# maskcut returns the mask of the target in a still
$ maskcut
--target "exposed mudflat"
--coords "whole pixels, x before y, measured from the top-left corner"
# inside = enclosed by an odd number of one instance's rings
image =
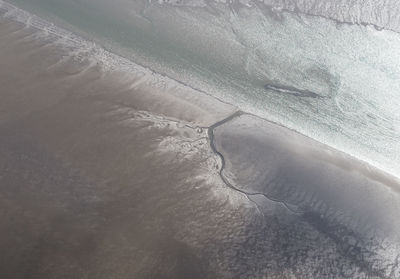
[[[2,18],[0,24],[0,247],[0,278],[41,278],[93,278],[140,279],[183,278],[399,278],[398,182],[391,177],[374,170],[351,158],[287,129],[239,112],[235,108],[138,66],[116,69],[107,65],[94,46],[83,50],[54,35]]]

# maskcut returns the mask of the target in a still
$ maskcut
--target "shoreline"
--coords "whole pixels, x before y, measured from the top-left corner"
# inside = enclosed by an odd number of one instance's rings
[[[201,128],[213,129],[229,121],[237,116],[244,115],[248,115],[260,120],[268,122],[310,139],[325,148],[332,150],[342,156],[344,161],[350,159],[358,162],[356,169],[364,175],[371,179],[378,181],[397,191],[400,191],[394,187],[400,185],[400,178],[397,176],[377,167],[370,163],[343,151],[334,148],[324,143],[318,141],[293,129],[285,126],[279,123],[248,112],[243,111],[235,106],[209,94],[206,92],[192,87],[184,83],[163,74],[159,74],[153,70],[111,52],[93,43],[70,32],[52,24],[13,5],[3,1],[7,5],[6,9],[14,8],[18,16],[22,16],[22,18],[15,18],[15,13],[9,19],[27,25],[26,19],[30,23],[25,28],[34,28],[40,31],[44,31],[39,26],[52,26],[55,30],[50,33],[57,38],[66,40],[75,43],[71,46],[66,44],[73,49],[78,49],[84,47],[89,48],[88,55],[93,57],[95,64],[97,59],[102,63],[101,67],[105,67],[105,70],[119,70],[136,75],[138,70],[144,72],[144,76],[154,77],[160,84],[172,82],[182,86],[185,92],[185,88],[198,93],[210,101],[221,103],[230,107],[233,114],[215,123],[209,122],[208,126],[197,125]],[[141,83],[140,79],[131,86],[134,86]],[[108,64],[105,59],[111,59],[112,64]],[[177,95],[180,97],[185,96],[185,93]],[[33,18],[27,19],[26,14]],[[63,47],[63,42],[61,42],[60,47]],[[215,147],[210,147],[215,151]],[[82,54],[86,55],[85,50]],[[74,57],[73,53],[70,57]]]
[[[400,181],[400,176],[397,175],[381,168],[371,162],[364,160],[344,151],[335,148],[325,143],[321,142],[294,129],[277,122],[240,109],[236,106],[227,102],[200,89],[194,88],[187,84],[164,74],[160,74],[150,68],[114,53],[100,45],[87,39],[87,38],[77,35],[35,15],[33,15],[5,1],[1,1],[0,4],[2,3],[6,5],[5,9],[10,12],[10,8],[16,10],[10,17],[10,19],[43,31],[43,26],[46,28],[50,27],[54,29],[51,34],[59,38],[75,43],[70,47],[77,48],[89,48],[88,54],[93,56],[94,59],[98,59],[105,68],[115,69],[122,68],[119,70],[130,72],[134,75],[137,70],[147,72],[145,75],[155,76],[159,83],[168,83],[172,82],[177,84],[182,87],[199,93],[205,97],[232,107],[233,110],[241,111],[243,114],[247,114],[252,116],[285,128],[311,139],[319,143],[335,150],[340,153],[342,153],[351,158],[360,162],[361,165],[366,165],[365,168],[369,168],[376,169],[379,174],[380,179],[384,179],[381,177],[387,175],[393,178],[399,183]],[[46,29],[45,32],[50,32]]]
[[[400,251],[395,223],[381,236],[376,232],[381,217],[389,221],[396,218],[395,204],[382,202],[387,196],[387,187],[375,187],[376,202],[365,204],[373,208],[363,213],[363,200],[368,200],[358,176],[344,166],[344,174],[333,177],[356,183],[351,195],[346,191],[333,194],[317,186],[331,176],[318,172],[319,177],[309,170],[324,164],[329,166],[338,158],[361,168],[365,165],[346,154],[281,125],[242,111],[184,86],[167,84],[165,77],[152,73],[110,68],[96,60],[96,53],[74,51],[74,47],[62,47],[52,35],[44,45],[39,39],[42,31],[19,26],[12,21],[3,20],[0,24],[0,46],[0,78],[2,82],[0,109],[0,199],[8,218],[1,218],[0,246],[7,252],[0,264],[11,277],[23,278],[27,274],[41,278],[109,278],[161,278],[167,274],[171,278],[227,279],[275,274],[279,278],[290,278],[294,272],[303,278],[312,273],[322,279],[332,267],[334,274],[342,274],[344,268],[358,278],[368,278],[372,274],[385,278],[382,274],[391,268],[396,271],[396,257]],[[304,182],[296,199],[303,199],[304,207],[281,199],[281,189],[290,198],[294,196],[293,185],[285,184],[281,176],[297,181],[315,182],[310,187]],[[264,185],[275,179],[273,192],[246,189],[259,179]],[[351,199],[361,210],[346,208],[352,215],[341,213],[340,205],[348,205],[344,198]],[[267,156],[271,150],[278,151],[278,160]],[[327,197],[338,206],[334,208],[325,206]],[[378,261],[376,268],[362,268]],[[390,243],[380,249],[384,237]],[[265,168],[274,168],[268,174]],[[242,172],[246,167],[252,171]]]
[[[154,84],[152,80],[154,77],[156,81],[155,85],[171,82],[178,84],[185,92],[185,88],[194,91],[194,93],[183,92],[182,94],[178,94],[178,97],[189,97],[189,103],[195,106],[200,107],[193,99],[190,94],[199,94],[210,103],[220,103],[229,108],[224,112],[227,116],[221,116],[221,120],[214,122],[207,121],[207,126],[200,123],[193,122],[197,128],[207,129],[209,137],[210,147],[216,155],[220,156],[223,163],[225,159],[221,153],[214,145],[214,131],[217,127],[222,126],[234,119],[243,115],[250,116],[258,120],[264,121],[285,129],[289,131],[295,135],[299,135],[312,141],[319,145],[324,150],[335,153],[342,161],[342,165],[346,162],[353,161],[357,163],[349,163],[352,169],[373,180],[379,182],[397,192],[400,191],[400,178],[381,169],[348,153],[341,151],[290,128],[279,123],[239,109],[233,105],[225,102],[203,91],[193,88],[186,84],[165,75],[159,74],[151,69],[115,54],[93,43],[51,24],[55,31],[50,33],[56,38],[56,41],[49,43],[62,48],[64,47],[63,43],[57,43],[57,39],[63,38],[74,43],[72,46],[67,44],[67,48],[78,49],[84,46],[89,46],[89,51],[83,50],[83,59],[94,59],[93,63],[102,62],[101,67],[105,67],[104,71],[121,71],[127,74],[137,75],[138,70],[144,72],[144,77],[150,76],[150,84]],[[23,28],[34,28],[40,32],[44,31],[37,26],[48,26],[50,23],[33,15],[27,14],[33,16],[34,21],[39,23],[31,25],[32,22],[29,19],[29,25]],[[253,194],[244,192],[232,185],[222,174],[222,168],[220,174],[221,178],[229,187],[247,195]],[[26,25],[25,16],[16,19],[12,16],[9,20]],[[141,81],[142,76],[130,86],[130,89],[148,81]],[[15,10],[18,14],[26,12],[11,4],[4,2]],[[108,64],[104,59],[111,59],[112,65]],[[74,59],[74,54],[69,54],[68,59]],[[255,195],[263,195],[268,198],[262,193],[252,193]],[[272,201],[278,202],[282,201],[271,198]],[[104,54],[99,61],[95,61],[103,54]],[[329,157],[325,157],[323,160],[329,159]],[[123,61],[122,65],[117,62]],[[163,116],[169,117],[168,114]],[[119,69],[120,65],[123,68]]]

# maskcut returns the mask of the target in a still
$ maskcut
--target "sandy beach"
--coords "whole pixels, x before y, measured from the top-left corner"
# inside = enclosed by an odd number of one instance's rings
[[[400,230],[398,222],[400,205],[400,185],[397,179],[344,154],[283,127],[242,112],[232,106],[136,65],[118,68],[107,65],[107,55],[100,56],[96,48],[78,49],[65,39],[0,16],[0,251],[0,276],[7,279],[48,278],[184,279],[233,278],[400,278]]]

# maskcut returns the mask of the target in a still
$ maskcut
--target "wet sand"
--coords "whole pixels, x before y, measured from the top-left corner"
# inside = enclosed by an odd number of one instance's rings
[[[155,278],[400,278],[399,253],[396,222],[398,201],[397,182],[383,173],[384,178],[394,183],[392,187],[357,170],[359,162],[345,158],[338,159],[340,154],[291,131],[246,115],[236,117],[235,108],[175,83],[167,84],[163,78],[151,72],[110,69],[89,52],[79,53],[72,47],[57,42],[59,38],[1,17],[0,24],[0,182],[0,275],[5,278]],[[214,151],[210,143],[210,126],[213,133]],[[331,160],[347,163],[338,168]],[[273,178],[282,179],[280,183],[269,183]],[[376,218],[364,221],[363,216]],[[355,207],[350,206],[352,200],[357,202]]]
[[[215,127],[213,133],[214,138],[213,143],[216,149],[224,159],[224,165],[221,173],[227,183],[233,187],[251,196],[264,196],[271,200],[281,202],[296,213],[315,212],[319,215],[343,224],[362,235],[392,237],[396,243],[400,240],[400,226],[398,222],[400,209],[400,183],[398,179],[373,168],[358,160],[302,135],[289,130],[283,127],[246,114],[238,114],[230,120]]]
[[[194,223],[216,216],[218,211],[235,215],[234,206],[229,210],[218,210],[232,199],[240,202],[243,198],[233,193],[221,192],[221,199],[215,199],[223,185],[218,181],[218,174],[209,170],[219,162],[210,152],[205,130],[198,127],[207,125],[232,109],[221,104],[215,114],[206,106],[194,106],[188,101],[176,102],[174,95],[156,88],[158,92],[145,82],[140,86],[131,85],[136,82],[134,76],[129,79],[124,72],[106,71],[85,59],[79,60],[69,57],[66,50],[52,44],[57,38],[38,40],[32,34],[40,35],[39,31],[26,29],[19,23],[3,20],[0,24],[0,78],[1,82],[0,123],[0,245],[2,252],[0,259],[1,278],[211,278],[209,264],[198,248],[207,244],[208,231],[198,232],[197,238],[192,241],[186,231],[202,230]],[[216,220],[204,229],[214,228],[222,220]],[[194,216],[191,212],[197,212],[195,222],[191,220]]]

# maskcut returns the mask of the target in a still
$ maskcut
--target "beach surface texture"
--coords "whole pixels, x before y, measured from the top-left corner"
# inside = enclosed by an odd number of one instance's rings
[[[24,11],[3,2],[0,13],[0,278],[11,279],[84,279],[137,279],[328,278],[400,278],[400,186],[399,179],[356,158],[274,122],[269,121],[168,77],[116,55],[93,43],[36,17],[27,22],[20,16]],[[299,90],[289,87],[268,84],[267,88],[302,97],[324,98],[309,90]]]

